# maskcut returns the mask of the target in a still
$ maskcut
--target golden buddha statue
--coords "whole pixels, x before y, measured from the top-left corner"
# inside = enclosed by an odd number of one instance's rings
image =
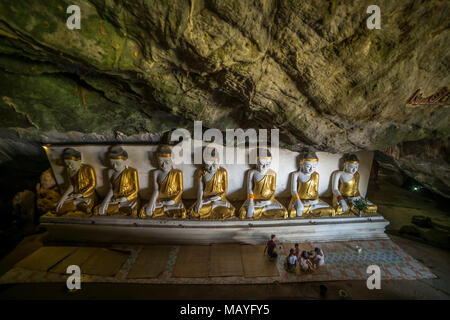
[[[61,215],[70,213],[71,214],[91,214],[92,209],[96,203],[97,197],[95,190],[96,184],[96,178],[94,170],[91,166],[81,162],[81,153],[73,148],[65,148],[62,156],[66,167],[67,179],[69,183],[67,188],[63,194],[56,207],[56,214]]]
[[[167,146],[160,146],[157,151],[158,169],[154,170],[152,177],[153,192],[149,201],[140,211],[140,217],[143,218],[149,217],[154,218],[186,218],[186,210],[181,198],[183,190],[183,178],[182,171],[173,168],[172,155],[171,149]]]
[[[257,162],[256,169],[252,169],[248,172],[247,183],[248,197],[240,209],[239,216],[242,220],[248,218],[255,219],[285,219],[288,217],[288,213],[285,207],[275,199],[276,181],[276,173],[269,168],[272,158],[269,150],[265,148],[257,148]]]
[[[318,156],[314,152],[310,153],[307,153],[300,156],[300,170],[291,174],[291,190],[292,198],[289,203],[288,210],[290,218],[303,217],[334,216],[334,209],[319,198],[319,175],[315,170],[318,163]]]
[[[355,206],[356,202],[363,200],[367,202],[367,206],[362,212],[366,214],[376,214],[378,207],[366,199],[364,200],[361,196],[359,190],[359,178],[360,176],[358,171],[359,167],[359,161],[356,155],[352,154],[344,158],[344,170],[335,172],[332,179],[333,205],[337,215],[354,214],[359,215],[360,211]]]
[[[204,166],[196,172],[195,176],[197,181],[197,202],[189,209],[189,213],[192,218],[216,220],[234,218],[235,216],[235,209],[227,199],[226,196],[228,185],[227,170],[219,166],[219,159],[217,149],[213,148],[208,148],[204,151],[207,153],[204,159]]]
[[[95,208],[94,213],[97,215],[129,215],[135,217],[137,217],[139,201],[138,193],[139,189],[138,174],[136,169],[130,167],[126,164],[126,160],[128,160],[128,154],[121,146],[115,146],[110,149],[109,158],[113,171],[110,180],[110,187],[106,196],[101,204]]]
[[[42,173],[40,177],[40,182],[36,184],[37,202],[37,207],[40,214],[44,214],[46,213],[55,211],[56,207],[61,199],[61,195],[59,191],[59,188],[54,177],[51,167]]]

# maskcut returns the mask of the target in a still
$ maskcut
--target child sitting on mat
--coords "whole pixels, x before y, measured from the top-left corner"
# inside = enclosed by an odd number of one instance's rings
[[[295,254],[295,253],[294,249],[290,249],[290,251],[289,255],[286,260],[287,264],[287,271],[292,272],[296,271],[295,270],[296,265],[297,261],[297,257]]]
[[[306,251],[302,251],[300,258],[299,265],[300,263],[300,269],[305,272],[311,271],[312,269],[312,263],[310,260]]]

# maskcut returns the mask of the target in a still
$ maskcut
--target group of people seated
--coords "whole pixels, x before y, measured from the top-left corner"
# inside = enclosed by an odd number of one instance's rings
[[[289,255],[286,257],[287,270],[292,272],[295,271],[296,266],[298,261],[300,268],[300,270],[306,272],[315,270],[324,265],[325,261],[325,257],[323,252],[321,248],[316,247],[313,251],[304,251],[300,252],[298,243],[295,244],[295,249],[290,249]]]
[[[300,267],[300,270],[304,272],[313,271],[317,269],[325,264],[325,258],[323,250],[317,247],[312,251],[302,251],[300,254],[299,244],[295,243],[295,248],[290,249],[289,255],[286,257],[286,261],[287,271],[294,272],[296,268],[297,261]],[[265,250],[268,255],[270,260],[274,260],[278,257],[276,239],[276,235],[271,235],[271,239],[267,243]]]

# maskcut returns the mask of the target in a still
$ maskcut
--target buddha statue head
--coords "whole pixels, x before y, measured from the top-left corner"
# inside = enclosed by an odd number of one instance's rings
[[[126,161],[128,158],[128,153],[120,146],[113,146],[112,148],[111,146],[109,153],[109,157],[112,169],[117,172],[120,172],[124,170],[126,166]]]
[[[56,186],[56,181],[53,175],[51,168],[49,168],[42,173],[40,177],[40,187],[44,189],[50,189]]]
[[[215,173],[219,166],[219,159],[218,152],[216,148],[207,148],[209,147],[205,148],[203,153],[204,159],[204,164],[203,166],[205,170],[209,173]]]
[[[316,169],[316,167],[318,162],[318,158],[315,152],[308,152],[301,155],[299,160],[300,170],[302,172],[305,174],[312,174]]]
[[[172,154],[170,147],[166,145],[161,145],[163,146],[159,146],[156,155],[159,169],[160,169],[165,172],[169,172],[173,167]]]
[[[77,172],[81,165],[81,153],[78,151],[72,148],[67,148],[63,150],[62,158],[67,168],[73,172]]]
[[[359,167],[359,160],[356,155],[352,154],[350,154],[344,158],[344,172],[349,173],[353,175],[354,174],[358,171]]]
[[[259,172],[263,174],[265,174],[269,168],[271,164],[272,158],[270,151],[266,148],[257,148],[256,161],[256,167]]]

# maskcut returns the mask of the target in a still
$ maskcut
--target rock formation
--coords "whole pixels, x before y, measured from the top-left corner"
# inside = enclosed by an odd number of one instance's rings
[[[405,103],[418,88],[426,97],[449,85],[449,29],[450,3],[446,1],[377,1],[381,11],[381,30],[369,30],[366,25],[368,1],[300,1],[266,0],[259,1],[181,0],[172,1],[160,0],[19,1],[3,0],[0,5],[0,160],[2,164],[19,161],[23,157],[44,159],[39,144],[51,142],[157,141],[163,132],[180,127],[191,128],[194,120],[202,120],[205,128],[279,128],[281,144],[295,151],[307,146],[319,151],[339,152],[404,149],[412,141],[428,141],[447,148],[450,131],[449,106],[444,104],[412,106]],[[424,157],[417,150],[396,158],[396,166],[441,194],[450,197],[448,155],[432,158]],[[69,30],[65,23],[70,15],[65,11],[70,4],[79,4],[81,11],[81,29]]]

